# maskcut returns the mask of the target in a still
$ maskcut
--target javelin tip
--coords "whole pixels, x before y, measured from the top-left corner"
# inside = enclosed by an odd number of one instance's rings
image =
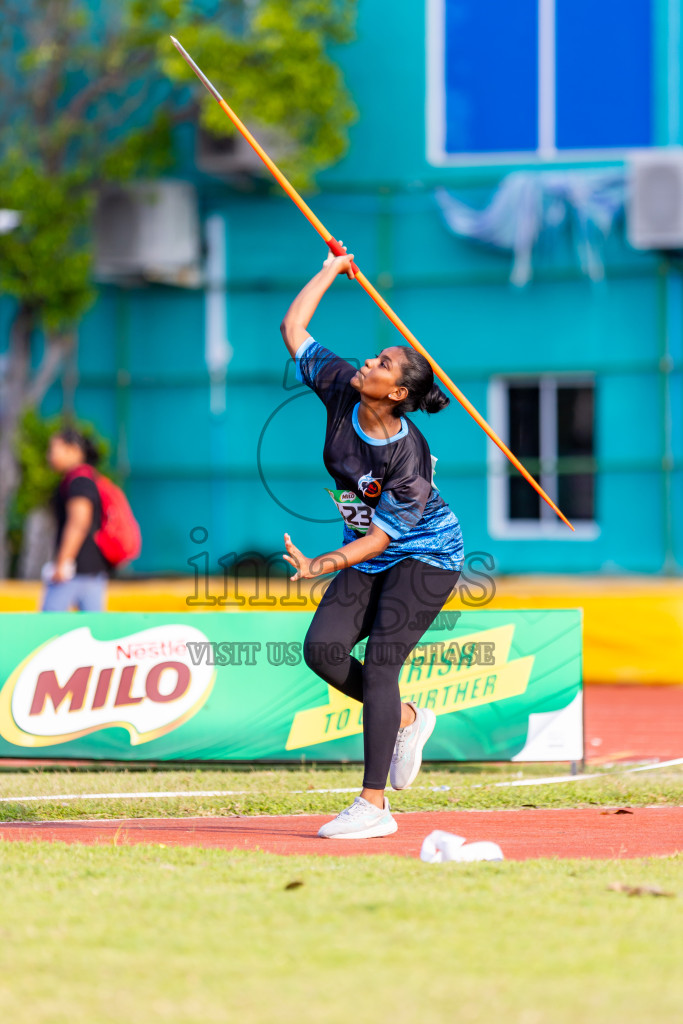
[[[176,38],[170,35],[171,41],[183,58],[207,89],[219,103],[223,102],[220,94],[207,77],[201,70],[182,45]]]

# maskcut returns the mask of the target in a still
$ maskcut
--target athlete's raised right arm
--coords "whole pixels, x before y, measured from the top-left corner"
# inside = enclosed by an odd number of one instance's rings
[[[352,253],[336,257],[330,252],[320,271],[310,280],[296,297],[289,308],[281,324],[280,329],[286,346],[293,359],[303,343],[309,335],[307,329],[309,323],[321,299],[338,274],[345,273],[352,279],[354,275],[351,265],[354,258]]]

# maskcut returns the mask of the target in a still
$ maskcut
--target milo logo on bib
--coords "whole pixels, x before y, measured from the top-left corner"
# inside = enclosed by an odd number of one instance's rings
[[[362,502],[354,492],[347,490],[333,490],[326,488],[327,492],[333,500],[346,524],[357,532],[365,534],[370,526],[373,514],[373,510]]]

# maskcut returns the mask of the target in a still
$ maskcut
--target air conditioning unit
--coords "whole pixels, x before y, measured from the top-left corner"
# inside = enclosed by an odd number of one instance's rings
[[[627,213],[627,228],[628,240],[634,248],[647,250],[658,249],[683,249],[683,148],[674,147],[634,153],[629,157],[630,185]]]
[[[0,234],[5,234],[10,232],[16,228],[21,222],[21,212],[9,209],[0,209]]]
[[[259,156],[239,133],[228,136],[215,136],[207,131],[199,124],[195,134],[195,161],[198,169],[205,173],[219,177],[243,176],[268,177],[269,173]],[[257,140],[276,163],[291,153],[294,148],[283,132],[272,126],[257,125],[253,130]]]
[[[252,148],[239,133],[228,136],[215,136],[198,125],[196,133],[195,156],[197,168],[205,173],[219,176],[235,174],[260,174],[266,170],[261,160]]]
[[[184,182],[161,181],[157,182],[137,182],[121,186],[106,186],[99,195],[95,216],[95,273],[100,279],[111,280],[131,279],[160,281],[177,285],[196,286],[200,279],[201,245],[197,196],[193,186]]]

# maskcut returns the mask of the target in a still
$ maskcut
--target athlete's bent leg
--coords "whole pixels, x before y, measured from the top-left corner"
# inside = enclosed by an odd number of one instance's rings
[[[374,621],[369,634],[363,669],[363,722],[365,759],[364,790],[384,791],[402,714],[398,675],[405,660],[441,610],[458,580],[459,572],[441,569],[413,559],[406,559],[380,574],[383,578]]]
[[[368,574],[351,568],[342,571],[331,581],[314,616],[305,639],[303,653],[307,666],[327,683],[351,698],[363,702],[363,676],[361,663],[349,654],[355,644],[368,635],[374,618],[379,590],[377,574]]]

